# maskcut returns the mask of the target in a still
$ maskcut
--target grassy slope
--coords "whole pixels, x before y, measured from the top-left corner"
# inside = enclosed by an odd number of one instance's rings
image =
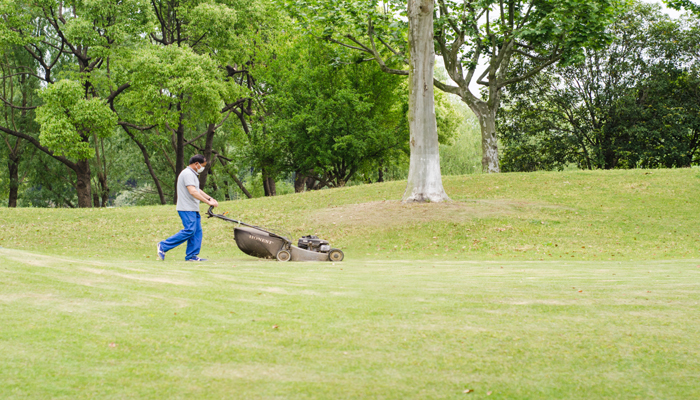
[[[153,262],[154,242],[179,228],[172,207],[95,210],[0,210],[0,387],[0,398],[583,398],[643,398],[684,399],[700,397],[700,322],[697,318],[700,289],[698,218],[700,178],[697,170],[673,170],[645,175],[643,171],[512,174],[445,178],[453,204],[405,206],[388,200],[400,197],[402,184],[394,183],[224,204],[222,208],[247,221],[298,227],[294,234],[318,232],[346,250],[347,261],[334,264],[287,264],[249,259],[234,249],[229,224],[205,219],[205,253],[216,260],[202,265],[177,261],[183,250],[172,251],[166,263]]]
[[[403,205],[399,202],[405,183],[395,182],[252,200],[222,203],[220,209],[246,222],[284,227],[296,235],[317,233],[345,251],[348,259],[532,260],[564,258],[578,260],[638,260],[700,258],[700,233],[697,226],[700,209],[700,173],[697,169],[648,170],[480,175],[445,178],[445,187],[454,202],[450,204]],[[80,210],[24,209],[0,209],[0,246],[54,254],[100,259],[144,259],[153,256],[156,242],[176,232],[181,227],[173,206]],[[246,258],[233,243],[231,225],[219,220],[204,219],[205,242],[202,256],[221,259]],[[170,258],[182,259],[184,248],[169,253]]]

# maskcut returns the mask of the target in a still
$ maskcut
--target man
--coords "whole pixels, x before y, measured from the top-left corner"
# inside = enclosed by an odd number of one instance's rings
[[[198,257],[201,248],[202,238],[201,217],[199,213],[200,200],[211,206],[217,207],[219,203],[200,189],[198,175],[203,172],[207,162],[204,156],[197,154],[190,158],[188,167],[183,170],[178,177],[177,186],[177,204],[176,209],[182,221],[184,229],[167,239],[157,244],[157,255],[159,260],[164,260],[166,252],[178,246],[186,241],[187,245],[185,261],[207,261]]]

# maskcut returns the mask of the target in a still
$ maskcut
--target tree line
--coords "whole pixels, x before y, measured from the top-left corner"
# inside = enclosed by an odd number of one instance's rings
[[[573,166],[584,169],[643,168],[671,168],[688,167],[700,164],[700,20],[691,14],[674,20],[662,13],[656,5],[637,3],[623,12],[608,29],[612,37],[611,44],[601,49],[586,49],[584,60],[572,65],[558,66],[528,81],[511,87],[504,95],[504,107],[499,115],[500,137],[504,145],[504,170],[511,171],[554,170]]]
[[[439,146],[452,144],[467,130],[469,109],[476,116],[482,148],[481,161],[483,171],[550,169],[574,163],[583,168],[690,165],[697,162],[692,103],[697,107],[697,20],[690,16],[675,21],[661,15],[658,9],[608,0],[582,1],[367,1],[169,0],[24,1],[0,0],[0,36],[2,87],[0,98],[3,172],[0,176],[0,191],[9,206],[87,207],[120,204],[165,204],[175,202],[175,182],[189,155],[200,152],[211,161],[200,177],[201,186],[218,197],[228,199],[408,178],[407,198],[432,201],[447,198],[440,183]],[[585,135],[598,135],[599,147],[575,148]],[[572,81],[600,80],[581,93],[572,93]],[[590,97],[610,107],[590,106],[600,114],[593,117],[583,109]],[[444,71],[432,73],[434,54],[444,59]],[[568,133],[572,121],[580,125],[579,139]],[[560,111],[561,97],[573,109]],[[473,92],[472,82],[482,86],[480,93]],[[608,145],[609,141],[637,146]]]

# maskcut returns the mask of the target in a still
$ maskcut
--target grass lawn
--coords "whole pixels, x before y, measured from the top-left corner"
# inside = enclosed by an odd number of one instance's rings
[[[676,170],[512,174],[447,177],[445,183],[452,204],[404,205],[395,201],[404,189],[400,182],[221,204],[221,208],[248,222],[289,227],[294,235],[318,233],[346,251],[343,263],[279,263],[248,258],[234,247],[230,225],[218,220],[204,220],[205,242],[203,254],[213,261],[201,264],[182,262],[183,248],[169,252],[165,263],[154,261],[155,243],[179,229],[173,206],[96,210],[0,209],[0,398],[532,398],[640,398],[681,399],[700,398],[700,199],[700,173],[695,169]]]

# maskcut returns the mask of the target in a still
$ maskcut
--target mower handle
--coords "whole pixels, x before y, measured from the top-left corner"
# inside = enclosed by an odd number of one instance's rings
[[[251,226],[239,221],[229,218],[222,214],[214,214],[212,210],[213,210],[214,206],[210,206],[208,210],[207,211],[208,218],[214,217],[222,219],[229,222],[236,223],[248,226]]]
[[[211,205],[207,211],[208,218],[215,217],[223,220],[229,222],[238,224],[252,228],[261,230],[269,234],[274,237],[278,237],[287,241],[289,241],[289,239],[283,236],[278,235],[273,232],[269,232],[267,229],[257,226],[252,225],[236,220],[227,217],[222,214],[216,214],[212,211],[214,207]]]
[[[244,223],[244,222],[229,218],[222,214],[216,214],[212,211],[214,207],[210,206],[208,210],[207,209],[208,218],[215,217],[221,219],[225,221],[242,225],[249,227],[258,229],[262,229],[260,227]]]

